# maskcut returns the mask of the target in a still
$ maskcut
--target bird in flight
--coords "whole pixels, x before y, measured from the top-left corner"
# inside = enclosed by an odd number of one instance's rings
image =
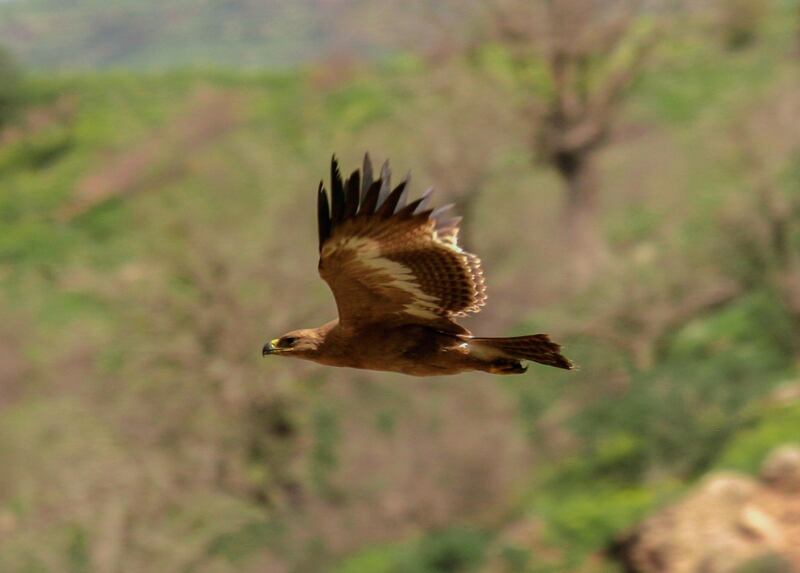
[[[570,370],[574,365],[560,353],[560,347],[545,334],[500,338],[475,337],[454,319],[480,310],[487,298],[479,257],[463,250],[457,243],[460,218],[450,214],[451,205],[430,209],[431,189],[413,202],[407,202],[408,177],[391,190],[389,162],[384,163],[378,178],[374,179],[370,155],[365,155],[362,171],[356,170],[343,182],[335,156],[331,163],[331,201],[322,181],[318,190],[319,273],[332,290],[340,316],[318,328],[294,330],[264,345],[262,355],[302,358],[326,365],[402,373],[417,376],[446,375],[475,370],[498,374],[518,374],[526,371],[523,360]]]

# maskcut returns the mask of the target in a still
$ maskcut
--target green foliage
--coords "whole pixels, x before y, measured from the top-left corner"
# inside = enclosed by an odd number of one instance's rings
[[[21,103],[22,96],[21,89],[21,72],[11,54],[0,46],[0,129],[12,119]]]
[[[68,565],[70,573],[88,573],[90,570],[90,560],[88,552],[88,536],[86,531],[81,527],[76,525],[69,534],[69,539],[67,543]]]
[[[544,62],[540,58],[531,57],[522,64],[512,55],[506,47],[496,44],[487,44],[477,51],[474,58],[476,66],[490,75],[494,81],[501,82],[508,86],[521,85],[531,89],[537,94],[545,98],[553,97],[554,88],[551,77]]]
[[[336,568],[336,573],[467,573],[478,570],[484,562],[487,545],[489,539],[486,534],[470,529],[460,528],[453,528],[429,534],[414,542],[397,545],[390,545],[369,549],[345,560]]]
[[[244,524],[239,530],[223,533],[208,546],[208,554],[212,556],[222,556],[232,563],[242,563],[267,547],[274,546],[279,542],[283,529],[280,524],[273,521],[260,520]]]
[[[566,457],[559,449],[552,452],[548,462],[541,458],[537,474],[522,505],[543,521],[550,545],[569,549],[563,558],[546,566],[531,555],[530,570],[571,571],[580,565],[586,557],[684,488],[683,484],[714,466],[753,470],[771,447],[797,438],[798,415],[794,408],[766,413],[754,423],[755,406],[792,368],[793,351],[788,339],[792,324],[780,301],[768,291],[756,291],[718,311],[690,322],[667,339],[655,365],[645,371],[628,370],[625,389],[596,393],[563,422],[580,445],[576,453]],[[570,389],[545,378],[533,386],[510,381],[511,388],[518,393],[521,411],[532,429],[536,428],[547,406]],[[598,374],[620,366],[616,356],[598,351],[581,356],[582,374],[587,368]],[[578,357],[586,351],[571,345]],[[531,437],[535,442],[540,434],[533,429]]]
[[[413,557],[396,568],[396,573],[464,573],[478,569],[483,561],[487,539],[482,533],[466,529],[451,529],[427,536],[420,541]]]
[[[339,440],[339,427],[336,413],[330,407],[322,406],[313,414],[312,424],[314,435],[314,445],[312,453],[312,478],[315,485],[320,491],[330,493],[329,478],[332,471],[336,469],[337,464],[336,447]]]
[[[655,62],[643,75],[634,88],[637,103],[658,118],[679,125],[697,120],[701,115],[724,116],[753,90],[769,82],[771,78],[771,67],[765,59],[774,57],[762,52],[755,52],[736,59],[721,58],[717,50],[711,45],[698,43],[689,39],[678,39],[663,45],[656,54]],[[750,89],[741,89],[745,83]]]
[[[787,344],[788,319],[776,298],[763,291],[745,298],[719,313],[692,322],[676,334],[665,350],[658,365],[649,371],[634,373],[624,394],[599,400],[585,408],[574,421],[575,430],[585,439],[600,463],[610,451],[618,457],[607,465],[627,480],[641,479],[650,470],[668,471],[677,475],[694,475],[706,469],[720,449],[745,423],[749,405],[769,391],[791,365],[791,349]],[[596,427],[605,428],[601,436],[596,435]]]
[[[500,560],[508,573],[528,573],[531,569],[531,563],[533,559],[532,550],[513,546],[506,545],[501,547],[500,552]]]
[[[54,128],[46,130],[32,137],[23,139],[18,142],[7,145],[0,149],[0,175],[4,171],[18,170],[23,171],[31,171],[45,169],[69,151],[73,141],[71,131],[65,126],[55,126]]]
[[[579,565],[587,555],[608,543],[615,535],[629,527],[645,516],[647,512],[655,507],[658,501],[663,500],[664,493],[652,486],[632,488],[589,486],[559,495],[557,490],[540,500],[533,506],[547,522],[548,541],[556,546],[571,548],[564,565]]]
[[[753,474],[757,472],[767,454],[776,447],[789,443],[797,442],[800,437],[800,406],[796,405],[791,406],[766,408],[751,422],[744,427],[725,447],[720,454],[715,466],[724,469],[733,469]]]
[[[385,546],[375,546],[369,547],[355,555],[345,559],[335,568],[335,573],[393,573],[394,564],[398,558],[401,548],[395,545],[389,545]]]

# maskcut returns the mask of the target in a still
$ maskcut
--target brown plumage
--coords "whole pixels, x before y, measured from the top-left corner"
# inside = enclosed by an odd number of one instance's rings
[[[328,365],[397,372],[420,376],[441,375],[476,370],[500,374],[522,373],[526,370],[521,361],[527,360],[571,370],[573,365],[560,352],[560,347],[543,334],[508,338],[476,338],[454,318],[479,311],[486,301],[486,289],[478,257],[461,249],[457,242],[459,218],[450,214],[451,204],[434,210],[429,205],[432,189],[415,201],[407,202],[409,176],[392,189],[388,162],[384,164],[378,179],[373,179],[371,160],[366,155],[362,172],[355,170],[344,182],[335,158],[331,161],[331,200],[321,181],[318,191],[319,273],[333,291],[340,317],[318,328],[293,331],[264,345],[263,354],[297,357]]]

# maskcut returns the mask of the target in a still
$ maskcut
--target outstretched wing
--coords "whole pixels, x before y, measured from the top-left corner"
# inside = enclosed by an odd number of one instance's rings
[[[420,198],[407,204],[408,177],[391,191],[388,161],[382,168],[380,178],[373,180],[372,166],[368,155],[364,157],[363,174],[356,169],[344,183],[334,156],[331,166],[331,202],[321,181],[318,193],[319,246],[320,250],[319,271],[332,290],[338,307],[340,324],[345,327],[374,322],[426,324],[447,332],[466,333],[464,328],[454,323],[452,318],[479,311],[486,299],[485,288],[479,257],[462,250],[457,243],[459,217],[450,216],[450,205],[434,210],[427,207],[433,190],[429,190]]]

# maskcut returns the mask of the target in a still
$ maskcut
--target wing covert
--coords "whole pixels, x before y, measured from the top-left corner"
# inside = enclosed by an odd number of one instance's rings
[[[461,249],[457,243],[459,218],[451,216],[449,206],[433,210],[428,208],[432,189],[415,201],[407,202],[409,176],[391,190],[388,162],[383,165],[379,179],[374,180],[370,157],[365,155],[362,175],[357,169],[343,182],[335,156],[331,163],[331,201],[321,181],[318,192],[319,272],[332,290],[338,307],[340,324],[344,326],[370,322],[423,323],[451,332],[467,332],[452,321],[456,317],[479,311],[486,299],[486,290],[478,257]]]

